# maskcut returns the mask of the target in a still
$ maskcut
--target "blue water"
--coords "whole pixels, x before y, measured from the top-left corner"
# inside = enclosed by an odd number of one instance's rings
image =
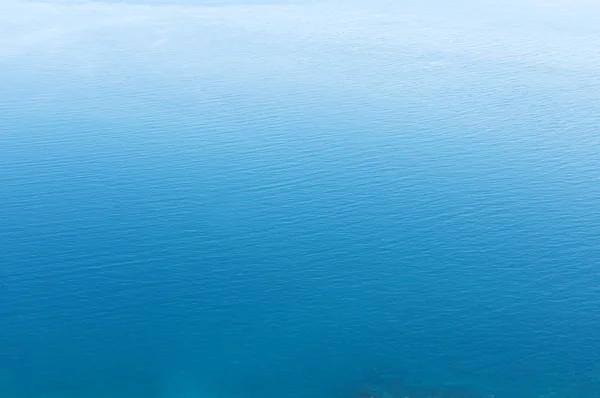
[[[283,2],[48,2],[8,1],[0,7],[0,398],[439,398],[600,397],[600,94],[599,7],[591,2],[491,2]]]

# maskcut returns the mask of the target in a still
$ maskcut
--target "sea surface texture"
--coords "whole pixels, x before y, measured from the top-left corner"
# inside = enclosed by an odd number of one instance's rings
[[[0,5],[0,398],[599,398],[600,392],[600,2],[583,0],[259,1],[4,1]]]

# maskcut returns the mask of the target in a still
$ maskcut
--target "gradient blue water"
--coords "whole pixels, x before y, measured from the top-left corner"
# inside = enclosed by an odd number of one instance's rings
[[[390,398],[392,383],[443,390],[455,386],[498,397],[597,397],[600,393],[600,94],[596,18],[599,9],[591,3],[477,3],[465,1],[451,6],[438,2],[394,4],[202,4],[189,2],[168,6],[152,3],[9,3],[1,7],[5,41],[0,60],[0,397],[161,397],[306,397],[361,398],[368,387]]]

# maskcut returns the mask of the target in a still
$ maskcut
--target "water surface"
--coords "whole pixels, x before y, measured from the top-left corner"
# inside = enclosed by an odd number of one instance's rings
[[[597,397],[600,393],[600,183],[598,7],[591,2],[439,2],[189,2],[7,2],[0,5],[0,388],[0,398],[143,397],[170,398],[215,397],[447,398],[486,397]]]

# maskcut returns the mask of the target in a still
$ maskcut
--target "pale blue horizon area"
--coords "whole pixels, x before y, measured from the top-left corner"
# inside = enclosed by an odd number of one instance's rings
[[[0,398],[600,398],[600,30],[600,6],[591,1],[343,1],[161,2],[7,1],[0,4]]]

